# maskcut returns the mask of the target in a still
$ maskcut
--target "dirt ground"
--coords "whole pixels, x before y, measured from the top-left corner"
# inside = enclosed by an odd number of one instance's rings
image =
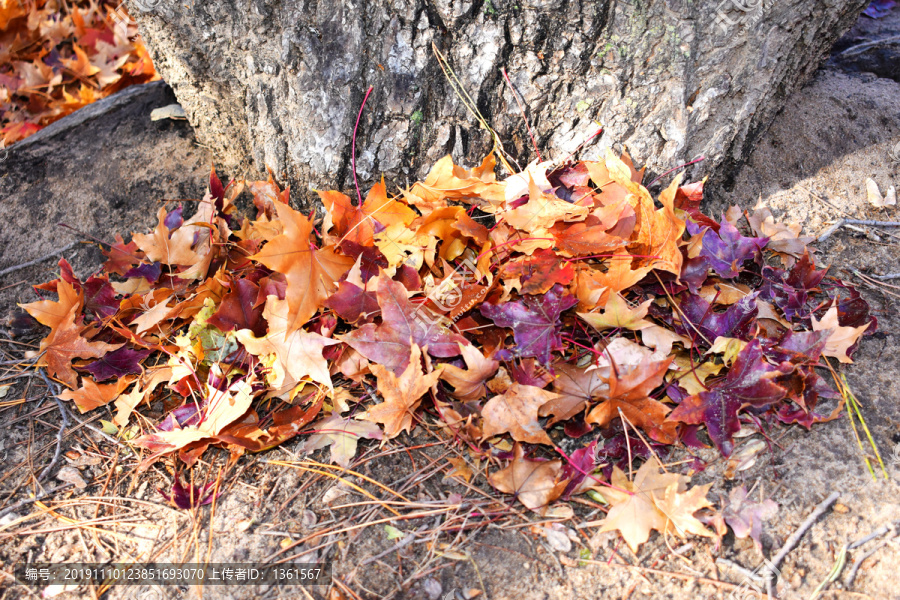
[[[577,518],[554,526],[572,541],[570,550],[538,518],[492,493],[481,475],[468,486],[444,477],[449,468],[445,458],[461,455],[430,427],[417,427],[403,446],[364,444],[353,476],[334,477],[310,472],[296,441],[262,455],[241,458],[215,504],[192,513],[170,509],[156,489],[170,484],[172,475],[162,463],[135,475],[135,458],[126,445],[112,443],[97,432],[103,411],[75,416],[63,439],[64,458],[89,483],[85,489],[58,491],[39,503],[25,504],[0,517],[0,571],[7,573],[19,561],[82,562],[122,561],[195,562],[332,561],[335,587],[114,588],[101,597],[142,599],[185,598],[402,598],[430,600],[477,597],[495,600],[564,600],[603,598],[752,598],[757,588],[722,558],[752,571],[777,552],[818,503],[834,491],[840,494],[837,504],[817,521],[781,566],[777,589],[780,598],[809,598],[830,573],[844,546],[888,525],[890,531],[848,552],[844,569],[820,597],[900,599],[895,577],[900,557],[900,393],[896,384],[900,377],[900,279],[876,286],[866,277],[900,272],[900,229],[863,228],[859,231],[841,227],[817,247],[818,263],[831,265],[832,273],[858,285],[878,316],[878,332],[864,339],[854,364],[843,369],[891,478],[872,480],[863,458],[847,416],[812,428],[782,427],[769,432],[775,443],[749,468],[726,480],[726,465],[714,449],[698,453],[709,466],[693,477],[694,484],[714,483],[710,497],[722,499],[733,486],[746,484],[756,498],[771,498],[779,504],[778,514],[764,526],[762,551],[728,533],[719,546],[703,538],[669,544],[657,534],[634,556],[614,533],[597,534],[597,527],[577,527],[599,517],[595,508],[575,503]],[[883,20],[865,19],[838,44],[835,55],[806,88],[794,94],[730,189],[714,191],[708,210],[716,215],[733,203],[748,209],[761,200],[784,220],[802,224],[807,235],[820,235],[840,218],[900,220],[898,208],[873,209],[866,201],[865,178],[871,177],[882,190],[900,185],[900,85],[896,57],[876,45],[871,56],[856,54],[853,46],[900,33],[900,8]],[[100,239],[153,225],[157,200],[200,197],[209,158],[184,123],[149,123],[149,110],[170,101],[157,90],[107,114],[57,131],[13,152],[0,169],[0,270],[63,247],[76,238],[55,225],[61,221]],[[15,398],[38,398],[38,380],[21,379],[1,402],[0,511],[26,499],[34,478],[54,455],[59,419],[55,403],[49,400],[4,405]],[[0,276],[1,314],[35,297],[28,285],[53,278],[54,260]],[[94,247],[77,246],[65,252],[81,276],[97,268],[101,257]],[[395,516],[378,501],[397,499],[370,481],[377,481],[406,498],[392,523],[403,536],[391,539],[384,523]],[[59,590],[31,590],[0,579],[0,599],[46,596]],[[225,460],[211,451],[196,475],[214,477]],[[1,362],[20,355],[23,347],[3,334]],[[100,590],[63,590],[59,598],[95,598]],[[862,560],[851,587],[844,583],[857,560]],[[677,449],[667,459],[675,463],[690,456]],[[62,483],[50,476],[42,484],[47,490]],[[0,386],[10,376],[0,365]],[[321,450],[311,458],[328,462]]]

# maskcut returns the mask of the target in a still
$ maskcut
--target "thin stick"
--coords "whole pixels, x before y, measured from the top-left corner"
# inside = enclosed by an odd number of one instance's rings
[[[840,495],[840,492],[832,492],[827,498],[817,505],[814,510],[801,525],[788,539],[771,562],[765,568],[769,593],[771,596],[774,588],[774,578],[775,572],[781,563],[786,557],[798,544],[802,538],[821,516],[836,502]]]
[[[525,112],[524,106],[515,90],[504,67],[500,69],[506,82],[520,110],[534,148],[539,162],[543,162],[543,160],[530,124]]]
[[[54,455],[50,463],[40,474],[37,478],[38,482],[42,481],[49,473],[56,464],[60,457],[63,438],[68,422],[67,412],[62,401],[58,397],[60,391],[57,385],[49,379],[42,368],[38,368],[38,372],[55,400],[61,415],[62,421],[57,436],[56,447]]]
[[[609,567],[612,566],[617,567],[655,574],[668,577],[672,577],[688,581],[693,581],[702,584],[712,585],[718,587],[730,590],[740,589],[749,593],[755,593],[760,598],[765,599],[765,595],[760,592],[753,590],[746,589],[741,586],[718,580],[709,578],[657,569],[636,565],[632,565],[616,562],[608,563],[590,559],[579,559],[579,562],[601,565]]]
[[[49,489],[34,497],[25,499],[0,510],[0,517],[2,517],[18,508],[41,500],[63,489],[73,486],[74,484],[70,483],[66,483]]]
[[[862,43],[850,47],[837,54],[839,56],[854,56],[875,47],[900,43],[900,36],[893,36],[884,38]]]
[[[365,95],[359,111],[353,133],[351,158],[352,160],[352,167],[354,182],[358,196],[359,206],[362,207],[363,201],[362,201],[360,189],[357,178],[356,165],[356,146],[357,132],[364,107],[369,96],[373,89],[373,86],[370,86]]]
[[[0,277],[4,276],[11,273],[36,265],[49,259],[54,258],[63,253],[76,246],[80,242],[76,241],[41,257],[30,261],[9,267],[0,271]]]

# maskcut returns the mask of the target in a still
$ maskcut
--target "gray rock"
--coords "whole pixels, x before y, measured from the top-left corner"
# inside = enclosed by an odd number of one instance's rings
[[[172,91],[162,81],[128,88],[65,117],[0,154],[0,271],[42,257],[75,241],[93,239],[111,243],[116,232],[128,239],[132,231],[144,231],[155,226],[157,211],[163,201],[202,198],[212,162],[209,152],[196,145],[191,128],[185,121],[162,120],[150,121],[151,110],[174,102]],[[56,277],[56,259],[49,259],[28,269],[0,276],[0,288],[24,280],[35,283]],[[104,259],[96,246],[80,244],[65,253],[84,277]],[[26,288],[0,289],[0,301],[7,301],[14,292],[18,301],[27,300]],[[89,236],[80,236],[60,224],[76,229]]]
[[[358,110],[367,87],[375,86],[361,123],[357,149],[357,172],[369,184],[384,172],[398,184],[420,177],[441,155],[452,151],[457,162],[473,165],[494,145],[451,89],[432,52],[432,43],[442,50],[487,122],[496,130],[509,153],[523,164],[535,157],[520,111],[500,71],[504,67],[522,100],[544,157],[562,158],[582,144],[602,122],[605,133],[588,145],[588,158],[614,143],[625,143],[639,164],[648,164],[650,174],[662,172],[703,154],[707,158],[690,173],[695,178],[714,171],[726,180],[782,106],[786,97],[813,72],[837,37],[849,28],[868,0],[722,0],[714,3],[685,0],[602,0],[593,2],[494,0],[391,0],[316,2],[308,0],[227,0],[186,5],[169,0],[127,0],[159,71],[174,90],[201,142],[230,167],[271,167],[281,180],[300,186],[304,201],[313,198],[308,189],[348,188],[352,184],[351,139]]]

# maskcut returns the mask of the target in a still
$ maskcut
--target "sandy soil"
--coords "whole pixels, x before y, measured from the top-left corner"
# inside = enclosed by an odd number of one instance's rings
[[[776,553],[819,501],[837,490],[839,503],[816,523],[783,563],[778,584],[779,598],[808,598],[827,577],[843,546],[884,526],[900,524],[900,430],[899,289],[868,284],[862,276],[900,272],[897,229],[852,231],[843,227],[817,246],[819,263],[832,265],[832,273],[859,285],[879,316],[879,332],[865,339],[854,364],[842,369],[862,405],[862,412],[892,480],[872,480],[846,415],[812,429],[780,428],[770,432],[776,444],[751,467],[726,480],[726,465],[713,450],[700,453],[710,466],[693,478],[695,483],[714,482],[711,497],[722,497],[735,485],[754,486],[754,497],[775,499],[779,514],[765,525],[762,551],[728,533],[720,547],[699,538],[678,549],[656,535],[634,557],[614,534],[596,534],[596,528],[575,529],[575,523],[593,518],[590,507],[574,504],[579,520],[560,524],[575,539],[572,550],[563,553],[538,532],[536,515],[523,513],[471,533],[435,532],[453,518],[472,513],[490,491],[478,476],[469,488],[444,477],[446,458],[457,452],[420,426],[406,443],[413,448],[364,446],[359,472],[422,504],[403,512],[428,515],[393,523],[411,538],[390,539],[380,520],[391,515],[382,508],[358,505],[367,499],[335,480],[263,461],[298,460],[295,442],[260,456],[242,458],[217,504],[192,514],[167,508],[156,490],[172,480],[162,463],[139,475],[119,466],[133,463],[125,446],[116,446],[81,425],[70,428],[63,445],[82,454],[74,465],[91,485],[85,490],[53,496],[55,516],[34,505],[17,509],[0,524],[0,570],[24,559],[54,561],[150,560],[244,562],[286,558],[334,561],[334,575],[358,596],[341,590],[284,588],[115,588],[104,598],[186,598],[466,598],[472,589],[493,600],[565,600],[603,598],[750,598],[755,588],[738,572],[714,561],[725,558],[751,570]],[[838,57],[825,66],[808,86],[793,96],[730,189],[717,191],[709,203],[715,215],[732,203],[748,209],[761,200],[785,220],[802,223],[809,234],[819,235],[840,218],[900,220],[898,208],[873,209],[866,201],[864,178],[871,177],[883,189],[900,183],[900,85],[891,70]],[[888,599],[900,597],[895,581],[900,549],[894,529],[849,553],[845,568],[823,597]],[[1,494],[5,497],[18,485],[30,460],[43,466],[52,454],[58,414],[53,403],[45,402],[34,419],[16,419],[27,411],[3,410]],[[190,170],[167,167],[175,180],[157,183],[169,198],[196,196],[202,188],[202,154],[193,154],[189,130],[166,140],[165,154],[193,157]],[[0,279],[0,302],[4,308],[33,299],[29,287],[12,283],[46,281],[53,261]],[[900,33],[900,8],[887,19],[862,21],[838,46],[839,51],[871,39]],[[29,230],[0,230],[3,243],[25,248],[36,239],[51,249],[57,234],[49,224],[35,223]],[[29,191],[42,187],[37,180],[3,196],[4,223],[15,210],[27,210]],[[72,260],[80,274],[97,267],[97,255],[80,250]],[[88,194],[75,200],[87,216],[109,200]],[[0,599],[26,597],[25,591],[6,580],[0,581]],[[48,192],[44,202],[68,211],[66,191]],[[73,528],[63,517],[85,521],[113,517],[120,522]],[[94,235],[109,237],[125,223],[95,225]],[[198,473],[216,473],[223,460],[212,455]],[[851,587],[843,584],[855,560],[865,558]],[[154,219],[136,208],[133,227],[145,226]],[[78,589],[59,597],[91,599],[96,591]],[[743,586],[737,589],[703,583],[697,576]],[[380,492],[361,477],[345,477],[349,482]],[[138,163],[154,149],[134,147]],[[0,270],[21,253],[7,251]],[[680,461],[686,454],[675,451],[669,460]],[[370,523],[351,532],[334,530]],[[173,185],[186,195],[172,196]]]

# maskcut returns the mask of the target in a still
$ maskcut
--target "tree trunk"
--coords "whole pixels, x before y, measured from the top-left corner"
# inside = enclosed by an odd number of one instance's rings
[[[588,159],[612,144],[624,144],[637,162],[657,174],[703,155],[706,159],[691,169],[692,178],[711,173],[722,184],[746,158],[750,146],[776,115],[787,96],[813,72],[838,36],[850,27],[868,0],[603,0],[331,0],[226,0],[185,5],[167,0],[127,0],[160,72],[173,88],[199,138],[225,166],[238,175],[270,167],[280,179],[302,189],[346,189],[352,184],[351,143],[357,114],[367,87],[374,86],[358,130],[356,169],[362,182],[371,182],[383,173],[400,186],[419,177],[441,156],[451,152],[457,163],[473,165],[492,149],[493,142],[455,93],[433,52],[432,44],[445,54],[458,79],[509,154],[522,165],[537,157],[519,106],[502,74],[504,68],[521,101],[543,159],[563,159],[603,126],[603,134],[588,141],[583,156]]]

